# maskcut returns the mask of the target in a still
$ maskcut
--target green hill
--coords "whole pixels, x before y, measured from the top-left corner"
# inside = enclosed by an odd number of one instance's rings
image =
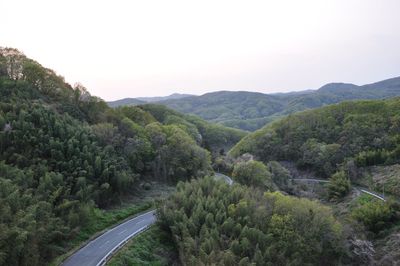
[[[127,107],[112,109],[102,100],[93,96],[81,85],[72,87],[53,71],[28,58],[16,49],[0,48],[0,225],[2,231],[0,241],[0,265],[43,265],[54,257],[63,253],[98,208],[103,208],[121,202],[125,196],[134,195],[140,188],[140,184],[150,178],[166,182],[174,182],[203,176],[211,171],[210,151],[219,151],[221,145],[231,146],[244,136],[244,132],[212,125],[196,117],[188,117],[161,106],[166,116],[162,117],[155,111],[158,107]]]
[[[222,124],[231,127],[239,128],[244,130],[253,131],[278,118],[291,113],[319,107],[326,105],[337,103],[347,100],[364,99],[379,99],[400,96],[400,78],[398,77],[363,86],[359,86],[351,84],[337,83],[328,84],[315,91],[307,91],[292,93],[266,94],[260,93],[241,91],[236,92],[224,91],[209,93],[199,96],[186,97],[181,99],[166,100],[158,102],[180,112],[193,114],[199,116],[208,121]]]
[[[187,97],[194,96],[189,94],[183,94],[175,93],[168,96],[158,97],[148,97],[128,98],[121,99],[119,100],[106,102],[111,107],[117,107],[129,105],[138,105],[147,103],[151,103],[172,99],[181,99]]]
[[[400,161],[400,133],[399,129],[400,121],[400,97],[385,100],[351,101],[293,114],[272,123],[242,139],[230,152],[234,157],[244,153],[251,153],[263,161],[276,160],[288,160],[296,162],[299,167],[311,168],[323,176],[329,176],[337,170],[340,164],[353,160],[357,166],[363,166],[383,164],[392,164]]]

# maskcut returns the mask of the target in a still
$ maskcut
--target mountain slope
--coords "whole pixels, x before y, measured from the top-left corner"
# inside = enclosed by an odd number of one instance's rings
[[[165,100],[180,99],[193,96],[194,95],[187,94],[183,94],[175,93],[168,96],[154,97],[146,97],[130,98],[126,98],[114,101],[107,102],[107,104],[111,107],[115,108],[116,107],[130,105],[138,105],[142,104],[149,103],[157,102]]]
[[[135,98],[141,101],[143,101],[147,103],[152,103],[161,101],[165,100],[182,99],[188,97],[195,96],[190,94],[184,94],[174,93],[168,96],[150,97],[141,97]]]
[[[367,85],[359,86],[353,84],[335,83],[328,84],[315,91],[308,91],[292,93],[267,94],[241,91],[236,92],[224,91],[209,93],[203,95],[171,100],[166,100],[158,102],[180,112],[195,114],[209,121],[219,123],[228,126],[253,131],[272,121],[281,116],[303,110],[310,109],[347,100],[364,99],[377,99],[400,96],[400,77],[390,79]]]
[[[121,202],[125,197],[134,195],[141,187],[141,183],[149,178],[172,182],[203,176],[211,171],[210,152],[201,146],[209,143],[208,136],[200,136],[200,141],[187,130],[188,124],[185,120],[172,123],[157,120],[151,113],[135,107],[112,109],[101,99],[91,96],[82,85],[72,87],[53,71],[42,66],[15,49],[0,47],[0,225],[2,231],[0,241],[0,265],[46,265],[53,257],[65,253],[85,225],[94,219],[101,208]]]
[[[147,103],[146,102],[138,99],[136,98],[125,98],[123,99],[117,100],[115,101],[107,102],[108,105],[113,108],[121,106],[133,106],[143,104]]]
[[[298,166],[312,169],[323,176],[331,176],[343,162],[352,161],[358,166],[366,166],[380,164],[392,164],[400,161],[400,98],[393,98],[384,100],[375,100],[351,101],[293,114],[272,123],[242,139],[229,153],[235,157],[245,153],[249,153],[266,162],[273,160],[287,160],[296,162]]]

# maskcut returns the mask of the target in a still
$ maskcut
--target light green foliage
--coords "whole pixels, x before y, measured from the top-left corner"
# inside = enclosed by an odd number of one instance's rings
[[[352,210],[352,217],[359,221],[369,230],[375,233],[377,233],[382,230],[389,227],[389,225],[396,220],[396,214],[395,210],[399,208],[398,204],[390,202],[385,202],[375,199],[371,199],[366,201],[360,201],[357,207]]]
[[[328,185],[328,190],[329,198],[333,200],[337,200],[342,198],[347,195],[351,188],[351,183],[349,179],[344,171],[341,171],[336,173],[330,178],[330,182]]]
[[[344,247],[342,241],[342,232],[341,225],[335,220],[330,209],[314,201],[285,196],[277,192],[264,194],[259,190],[237,184],[230,186],[221,181],[216,181],[211,177],[178,184],[176,193],[172,195],[158,211],[162,228],[170,231],[179,250],[182,263],[190,265],[247,265],[251,263],[258,265],[310,265],[323,263],[333,265],[339,263]]]
[[[251,161],[237,163],[234,167],[232,174],[234,180],[244,185],[250,186],[259,187],[266,190],[272,189],[272,178],[271,174],[263,163],[258,161],[250,160]]]
[[[241,139],[246,135],[246,132],[236,129],[228,128],[220,125],[209,123],[197,117],[181,114],[162,105],[151,104],[148,104],[137,107],[152,114],[152,116],[156,118],[158,122],[178,126],[194,139],[203,147],[210,151],[214,155],[219,154],[221,150],[228,150]]]

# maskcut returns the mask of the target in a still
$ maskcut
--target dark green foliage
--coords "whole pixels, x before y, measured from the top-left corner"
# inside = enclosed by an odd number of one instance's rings
[[[313,265],[317,264],[336,265],[340,262],[343,249],[341,226],[334,218],[329,208],[323,206],[316,202],[282,195],[277,192],[264,194],[259,190],[236,184],[231,186],[221,181],[217,182],[212,178],[205,178],[177,184],[177,192],[158,210],[161,227],[171,232],[174,240],[179,249],[182,263],[188,265],[247,265],[251,263],[258,265]]]
[[[337,200],[342,198],[348,194],[348,193],[351,189],[351,183],[349,179],[346,175],[344,171],[341,171],[336,173],[330,178],[330,182],[328,185],[328,190],[329,198],[332,200]]]
[[[320,175],[326,177],[331,175],[338,170],[338,166],[344,162],[346,158],[355,157],[356,164],[360,166],[375,164],[399,162],[400,157],[400,134],[398,128],[398,118],[400,114],[400,98],[384,100],[348,102],[294,114],[273,123],[247,136],[236,145],[229,153],[234,156],[246,153],[250,153],[265,162],[272,160],[289,160],[297,162],[298,166],[315,170]]]
[[[289,179],[292,178],[289,171],[285,168],[278,162],[274,161],[270,161],[267,165],[269,171],[272,175],[272,179],[273,183],[277,185],[279,189],[286,191],[289,187]]]
[[[69,243],[84,234],[86,224],[90,224],[98,209],[120,202],[125,195],[132,194],[138,187],[139,179],[148,176],[171,181],[184,180],[204,175],[211,169],[209,152],[198,146],[195,139],[178,122],[172,125],[159,124],[151,114],[141,109],[128,107],[115,110],[108,107],[104,101],[90,95],[81,84],[72,87],[52,71],[29,59],[15,49],[0,48],[0,228],[3,234],[0,238],[0,265],[43,265],[52,258],[64,252]]]

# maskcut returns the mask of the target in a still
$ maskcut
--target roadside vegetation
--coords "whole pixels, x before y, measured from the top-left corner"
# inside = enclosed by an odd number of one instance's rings
[[[150,209],[155,207],[154,201],[148,201],[135,204],[131,204],[127,203],[121,206],[108,210],[104,210],[97,208],[93,208],[90,213],[88,221],[81,228],[77,228],[75,236],[71,238],[67,245],[66,249],[73,251],[78,248],[82,245],[87,241],[99,235],[106,229],[113,227],[128,218]],[[50,264],[51,265],[57,266],[71,254],[71,252],[68,252],[54,259]]]
[[[177,266],[180,265],[178,258],[178,253],[173,242],[169,234],[159,228],[157,224],[152,226],[147,230],[134,238],[113,257],[106,265],[111,266],[168,266],[173,265]]]

